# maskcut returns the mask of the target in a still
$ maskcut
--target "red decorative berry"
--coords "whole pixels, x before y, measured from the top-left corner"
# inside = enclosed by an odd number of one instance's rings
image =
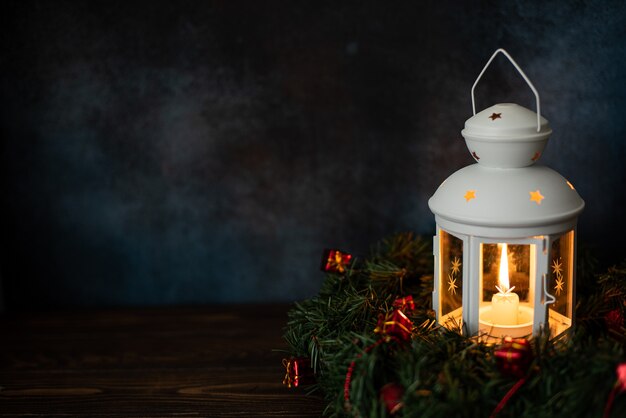
[[[396,383],[389,383],[380,388],[380,397],[386,408],[389,414],[393,415],[404,406],[401,400],[403,396],[405,391],[403,387]]]
[[[616,386],[620,390],[618,391],[622,392],[626,391],[626,363],[620,363],[616,368],[617,379]]]
[[[624,324],[624,317],[622,312],[618,307],[608,312],[605,317],[605,321],[608,329],[615,331],[620,331]]]

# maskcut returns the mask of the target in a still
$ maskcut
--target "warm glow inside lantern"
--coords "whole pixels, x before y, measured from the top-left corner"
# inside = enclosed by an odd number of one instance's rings
[[[575,247],[577,218],[585,204],[570,182],[550,168],[536,164],[552,132],[546,119],[541,117],[539,95],[524,73],[506,51],[499,49],[493,55],[477,79],[472,90],[472,103],[474,107],[474,88],[496,55],[501,52],[510,60],[535,93],[537,112],[509,103],[497,104],[477,113],[467,121],[462,132],[470,153],[478,163],[459,170],[443,182],[428,203],[436,218],[437,230],[434,238],[435,274],[433,304],[439,324],[473,335],[477,334],[495,338],[529,336],[549,327],[553,336],[562,334],[573,325],[575,292]]]

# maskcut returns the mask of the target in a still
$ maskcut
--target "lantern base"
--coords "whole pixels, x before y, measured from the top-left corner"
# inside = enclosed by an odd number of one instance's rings
[[[519,306],[518,319],[518,325],[502,325],[494,322],[492,316],[492,305],[480,307],[479,319],[479,334],[485,334],[491,337],[502,338],[507,336],[515,338],[525,337],[533,333],[533,319],[534,313],[531,307],[523,305]]]
[[[447,328],[454,331],[461,332],[463,323],[462,314],[462,308],[458,308],[453,311],[441,316],[437,322]]]
[[[549,316],[548,314],[550,331],[552,337],[558,336],[562,334],[569,329],[572,325],[572,319],[569,318],[559,313],[552,309],[549,309]]]

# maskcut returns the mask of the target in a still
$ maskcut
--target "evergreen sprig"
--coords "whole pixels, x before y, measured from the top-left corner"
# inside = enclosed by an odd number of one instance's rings
[[[494,347],[436,325],[431,307],[432,277],[432,249],[430,241],[406,232],[385,239],[373,247],[370,256],[363,260],[356,260],[345,274],[327,274],[318,296],[295,304],[290,312],[285,337],[293,356],[310,358],[317,382],[311,389],[322,391],[328,404],[324,415],[335,416],[386,417],[388,412],[380,398],[380,388],[391,381],[404,387],[403,406],[396,415],[404,417],[487,417],[517,379],[500,374],[495,362]],[[567,340],[552,341],[546,334],[532,339],[534,357],[529,378],[498,417],[600,417],[616,378],[615,367],[626,360],[624,323],[617,327],[607,325],[607,314],[624,316],[626,309],[626,261],[602,274],[593,273],[594,262],[581,256],[579,272],[580,281],[575,330]],[[394,299],[409,295],[413,296],[417,308],[407,316],[416,324],[410,343],[387,342],[367,351],[380,337],[373,332],[380,314],[391,311]],[[348,365],[357,358],[351,382],[349,407],[344,403],[343,388]],[[626,394],[616,397],[611,416],[626,416]]]

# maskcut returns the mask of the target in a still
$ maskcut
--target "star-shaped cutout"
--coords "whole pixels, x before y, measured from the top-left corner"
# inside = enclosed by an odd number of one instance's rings
[[[567,185],[569,186],[571,190],[575,190],[574,186],[570,182],[566,180]]]
[[[559,276],[556,280],[555,285],[555,292],[557,296],[563,291],[564,283],[563,279],[560,277]]]
[[[451,270],[452,268],[452,274],[458,274],[460,271],[461,264],[462,264],[459,258],[457,257],[456,256],[452,262]]]
[[[448,278],[448,292],[454,295],[456,294],[456,290],[458,287],[456,284],[456,278],[452,276],[449,273]]]
[[[534,156],[530,159],[533,161],[537,161],[540,158],[541,154],[540,152],[535,152]]]
[[[475,151],[472,151],[472,155],[477,161],[481,159],[480,158],[476,153]]]
[[[494,120],[501,118],[501,113],[494,113],[489,117],[492,121],[496,121]]]
[[[552,268],[553,274],[554,274],[560,277],[562,274],[562,264],[560,260],[561,259],[555,259],[554,261],[553,259]]]
[[[535,202],[539,205],[541,204],[541,202],[545,197],[542,195],[541,194],[539,190],[535,190],[537,191],[531,191],[529,192],[530,196],[530,201],[534,201]]]
[[[467,190],[465,195],[464,196],[465,200],[466,198],[466,202],[468,202],[471,200],[476,198],[476,191],[474,190]]]

